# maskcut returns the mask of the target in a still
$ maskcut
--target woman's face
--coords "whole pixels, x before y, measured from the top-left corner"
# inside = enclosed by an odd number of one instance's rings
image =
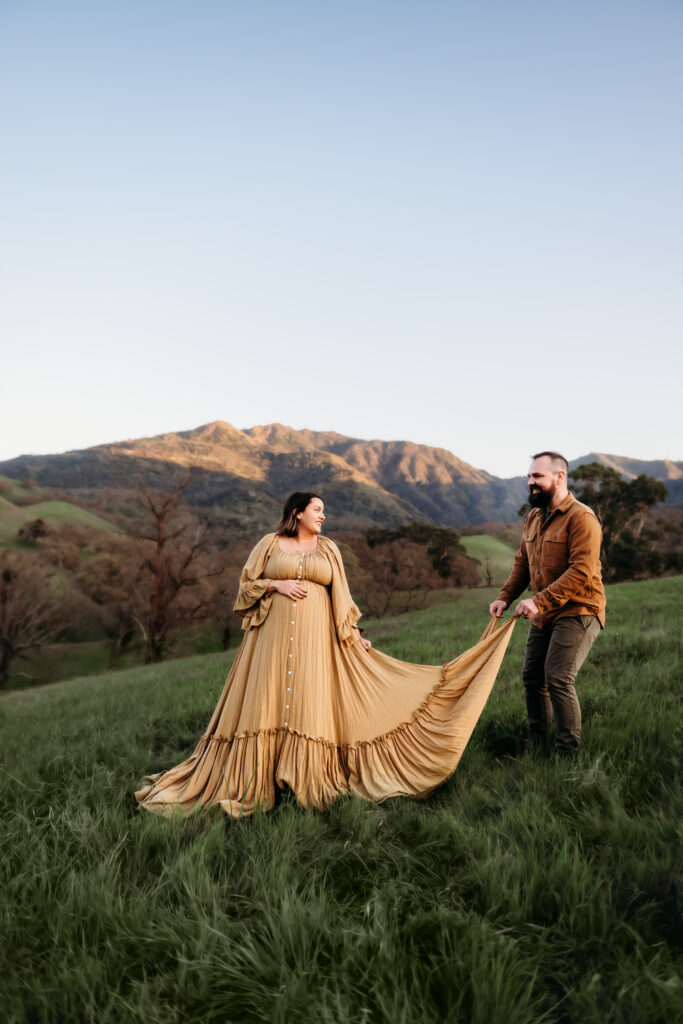
[[[298,514],[298,529],[306,532],[319,534],[321,530],[325,518],[323,510],[324,508],[323,501],[314,497],[303,512]]]

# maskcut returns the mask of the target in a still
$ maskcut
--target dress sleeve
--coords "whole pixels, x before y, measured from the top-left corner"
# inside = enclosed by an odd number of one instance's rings
[[[241,574],[238,594],[232,610],[244,618],[242,626],[244,630],[260,625],[265,619],[270,609],[276,591],[267,592],[270,580],[263,578],[263,572],[268,558],[277,539],[275,534],[268,534],[260,541],[251,552]]]
[[[330,593],[333,618],[338,639],[341,644],[350,645],[358,640],[353,631],[362,614],[354,602],[350,593],[340,552],[336,545],[327,538],[320,538],[325,541],[325,546],[332,569],[332,580],[330,586]]]

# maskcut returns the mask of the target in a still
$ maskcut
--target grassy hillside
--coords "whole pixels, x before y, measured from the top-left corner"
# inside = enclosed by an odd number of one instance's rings
[[[0,496],[0,542],[7,542],[15,539],[19,530],[26,522],[35,517],[26,515],[26,509],[17,507],[4,497]]]
[[[515,549],[497,537],[487,534],[476,534],[468,536],[463,536],[461,540],[469,557],[478,559],[482,564],[481,577],[483,583],[486,579],[485,568],[486,558],[488,558],[493,576],[493,584],[500,585],[505,581],[512,565]]]
[[[77,526],[87,526],[97,529],[113,531],[117,531],[117,527],[111,523],[87,510],[68,502],[57,500],[49,500],[24,508],[25,512],[29,513],[29,519],[42,518],[48,522],[61,523],[67,523]]]
[[[40,518],[49,523],[91,527],[99,530],[118,531],[116,526],[93,513],[71,503],[59,500],[48,500],[27,506],[16,506],[0,495],[0,542],[9,542],[15,539],[21,526]]]
[[[455,775],[426,801],[391,800],[380,807],[345,797],[326,813],[302,812],[288,795],[272,813],[231,824],[218,810],[171,822],[138,810],[132,794],[144,774],[169,767],[189,755],[208,720],[228,670],[229,656],[208,655],[16,692],[0,697],[0,804],[4,826],[0,907],[3,936],[3,1019],[9,1022],[189,1024],[202,1022],[452,1024],[670,1024],[683,1018],[681,967],[681,739],[679,693],[683,656],[678,610],[683,599],[683,578],[613,586],[608,593],[608,624],[578,680],[584,715],[584,746],[571,764],[523,754],[524,717],[519,676],[526,625],[518,623],[491,699]],[[368,626],[376,645],[400,658],[437,663],[472,644],[485,625],[491,591],[479,590],[460,602]]]

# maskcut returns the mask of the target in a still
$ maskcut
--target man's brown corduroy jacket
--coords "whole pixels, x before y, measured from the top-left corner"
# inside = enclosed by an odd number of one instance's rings
[[[539,614],[531,620],[540,629],[562,616],[595,615],[603,628],[605,623],[605,596],[601,578],[600,553],[602,534],[599,523],[593,511],[569,493],[560,506],[552,511],[544,522],[545,510],[536,508],[529,513],[525,522],[522,540],[510,574],[499,595],[508,605],[530,585]]]

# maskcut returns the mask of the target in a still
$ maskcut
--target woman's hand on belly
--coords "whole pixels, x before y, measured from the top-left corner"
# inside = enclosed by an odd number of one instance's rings
[[[271,580],[268,589],[273,590],[289,598],[297,600],[307,597],[307,592],[300,580],[292,579],[289,580]]]

